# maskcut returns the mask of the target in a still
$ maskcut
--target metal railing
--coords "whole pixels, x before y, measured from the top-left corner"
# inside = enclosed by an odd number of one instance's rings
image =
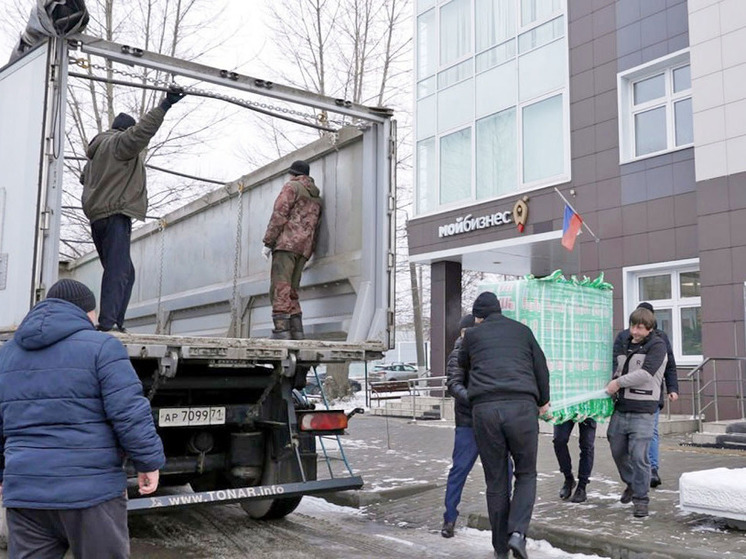
[[[693,383],[692,392],[692,416],[697,419],[699,432],[701,431],[706,411],[712,408],[716,422],[720,420],[720,398],[735,397],[740,411],[741,420],[746,418],[746,398],[744,394],[744,381],[742,364],[746,361],[746,357],[708,357],[685,377]],[[738,362],[738,373],[736,379],[718,379],[717,362]],[[719,390],[720,384],[736,383],[736,389],[734,393],[721,395]],[[703,374],[706,366],[712,362],[712,378],[705,380]],[[705,393],[709,388],[713,389],[711,397],[706,396]],[[705,398],[710,398],[707,402],[703,404]]]

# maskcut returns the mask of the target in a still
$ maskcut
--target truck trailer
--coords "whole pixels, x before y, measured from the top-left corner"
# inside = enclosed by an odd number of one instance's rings
[[[127,333],[112,333],[121,340],[144,387],[167,458],[155,496],[129,499],[129,511],[238,502],[254,518],[279,518],[295,510],[303,495],[358,488],[364,483],[347,464],[338,438],[347,428],[348,415],[342,410],[314,409],[302,393],[308,371],[320,364],[378,360],[393,344],[393,295],[396,126],[389,109],[365,106],[77,33],[46,37],[0,70],[0,343],[12,337],[14,329],[59,277],[73,277],[97,291],[102,270],[95,251],[65,263],[59,260],[67,86],[70,80],[107,79],[122,86],[143,84],[132,75],[154,70],[170,73],[180,86],[209,88],[215,98],[232,99],[282,118],[305,111],[325,115],[325,126],[319,139],[134,230],[131,252],[137,279],[126,319]],[[307,340],[270,340],[269,265],[261,259],[261,236],[292,160],[307,160],[324,198],[324,216],[317,252],[300,285]],[[318,468],[320,454],[342,458],[342,468],[327,460],[326,467]],[[111,72],[98,75],[90,70],[91,60],[110,66]],[[191,484],[192,492],[169,490]],[[137,473],[125,462],[130,479]]]

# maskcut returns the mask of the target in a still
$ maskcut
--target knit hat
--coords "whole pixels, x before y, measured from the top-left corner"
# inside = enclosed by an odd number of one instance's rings
[[[48,290],[46,299],[52,298],[64,300],[74,304],[87,313],[96,309],[96,300],[92,291],[82,283],[71,279],[62,279],[57,282]]]
[[[475,326],[475,320],[473,314],[468,314],[463,316],[459,324],[459,329],[461,330],[466,328],[470,328]]]
[[[485,318],[494,313],[500,313],[501,309],[499,301],[494,293],[490,292],[483,292],[478,296],[473,305],[472,313],[475,318]]]
[[[649,311],[654,313],[654,310],[653,305],[648,302],[641,302],[638,306],[637,308],[643,308],[649,310]]]
[[[302,160],[295,160],[292,164],[289,170],[289,173],[294,176],[303,175],[309,175],[310,171],[310,167],[308,163]]]
[[[125,130],[137,124],[134,118],[128,114],[124,113],[119,113],[115,118],[112,124],[112,129]]]

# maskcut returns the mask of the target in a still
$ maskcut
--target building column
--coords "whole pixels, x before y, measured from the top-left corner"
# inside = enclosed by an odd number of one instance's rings
[[[443,261],[431,264],[431,301],[430,348],[431,354],[430,359],[431,377],[444,376],[446,371],[446,360],[459,333],[459,324],[461,317],[461,294],[462,267],[460,262]]]

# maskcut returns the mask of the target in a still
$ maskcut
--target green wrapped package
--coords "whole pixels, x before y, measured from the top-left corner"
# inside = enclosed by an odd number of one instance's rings
[[[483,285],[481,291],[492,291],[497,295],[504,315],[528,325],[545,353],[550,374],[551,417],[543,418],[554,424],[591,418],[602,421],[611,416],[614,402],[603,390],[611,377],[613,333],[612,316],[612,285],[603,281],[603,273],[593,281],[585,277],[581,280],[573,276],[567,280],[558,269],[549,276],[539,279],[529,276],[519,280]]]

